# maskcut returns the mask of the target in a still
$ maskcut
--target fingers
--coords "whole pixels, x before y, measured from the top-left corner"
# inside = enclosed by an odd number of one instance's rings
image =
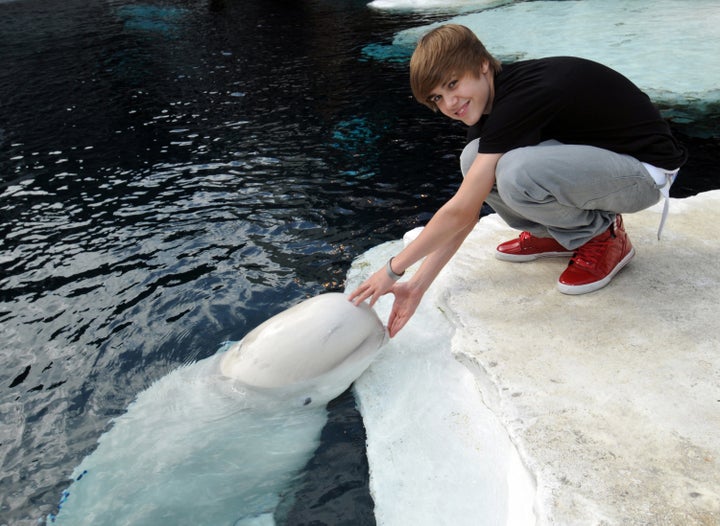
[[[348,300],[354,304],[356,306],[357,306],[364,300],[360,298],[362,285],[357,288],[349,295]]]
[[[369,297],[373,296],[373,291],[370,285],[366,281],[350,294],[348,299],[356,306],[358,306]],[[374,302],[372,300],[371,307]]]
[[[409,320],[411,316],[401,315],[397,315],[393,316],[392,313],[388,323],[388,335],[392,338],[399,333]]]
[[[378,271],[365,281],[354,291],[349,295],[349,300],[357,306],[368,298],[370,299],[369,305],[372,307],[383,294],[385,294],[391,290],[394,282],[388,278],[384,268]]]
[[[422,298],[423,294],[422,290],[407,283],[398,283],[392,290],[395,298],[388,322],[388,333],[391,338],[395,336],[409,321],[413,316]]]
[[[349,297],[349,299],[355,306],[359,306],[362,302],[369,298],[370,298],[369,306],[372,307],[377,300],[381,294],[378,294],[375,290],[370,284],[364,283],[357,288]]]
[[[382,295],[388,292],[394,292],[396,297],[388,321],[388,333],[391,338],[395,336],[406,324],[413,314],[415,305],[407,305],[408,298],[406,291],[404,294],[398,291],[397,287],[392,287],[388,290],[384,290],[377,285],[373,276],[361,284],[350,294],[348,299],[357,307],[364,301],[369,299],[369,306],[372,307]]]
[[[349,295],[348,299],[356,305],[358,305],[367,298],[367,293],[369,289],[369,284],[367,280],[362,283]]]
[[[391,311],[388,321],[388,333],[391,338],[395,336],[405,325],[410,318],[398,304],[398,299],[396,298]]]

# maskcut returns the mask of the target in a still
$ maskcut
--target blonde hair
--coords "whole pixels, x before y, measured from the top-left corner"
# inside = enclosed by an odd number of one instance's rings
[[[413,95],[417,101],[427,106],[434,111],[438,111],[436,104],[428,99],[434,89],[438,86],[448,81],[451,76],[457,75],[462,76],[470,71],[476,78],[480,76],[480,70],[484,62],[488,62],[491,70],[496,74],[502,69],[501,63],[488,52],[482,43],[470,29],[464,26],[455,24],[448,24],[436,28],[424,35],[419,41],[410,61],[410,82]]]

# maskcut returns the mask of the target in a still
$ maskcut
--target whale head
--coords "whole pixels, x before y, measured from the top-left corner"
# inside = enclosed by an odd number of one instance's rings
[[[373,309],[365,304],[356,307],[342,293],[326,293],[300,303],[272,317],[253,330],[226,351],[220,362],[221,374],[248,388],[285,398],[289,396],[296,398],[304,405],[324,404],[341,394],[364,372],[388,338],[386,329]]]

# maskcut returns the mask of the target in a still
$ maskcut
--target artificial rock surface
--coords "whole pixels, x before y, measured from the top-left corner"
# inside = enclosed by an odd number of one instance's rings
[[[661,242],[656,236],[662,205],[623,218],[637,253],[607,288],[581,296],[562,295],[554,286],[568,259],[510,263],[494,259],[494,246],[517,235],[496,214],[483,218],[436,280],[413,318],[354,386],[367,431],[371,489],[378,524],[383,525],[617,525],[720,525],[720,241],[716,235],[720,218],[720,190],[684,199],[673,199]],[[358,259],[347,276],[349,290],[403,247],[399,240],[375,248]],[[388,294],[377,303],[377,311],[386,321],[393,298]]]
[[[562,295],[553,287],[567,259],[540,260],[528,263],[509,263],[495,260],[492,249],[499,243],[516,235],[496,216],[484,217],[437,281],[436,302],[445,303],[455,326],[452,348],[457,355],[483,377],[483,398],[507,429],[537,485],[536,512],[539,524],[633,524],[720,525],[720,240],[717,235],[720,218],[720,190],[684,199],[673,199],[661,242],[655,238],[661,206],[624,216],[626,229],[637,251],[633,259],[605,289],[581,296]]]

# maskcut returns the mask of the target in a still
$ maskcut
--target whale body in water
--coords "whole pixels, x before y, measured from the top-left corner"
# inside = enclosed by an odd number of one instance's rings
[[[387,339],[387,331],[373,310],[366,305],[355,307],[342,293],[328,293],[311,298],[267,320],[223,352],[175,370],[139,394],[126,413],[115,419],[111,428],[99,438],[97,448],[73,471],[73,482],[63,494],[57,515],[48,516],[48,524],[97,525],[257,525],[274,524],[274,514],[283,494],[319,445],[320,433],[327,420],[326,403],[341,394],[366,369]]]

